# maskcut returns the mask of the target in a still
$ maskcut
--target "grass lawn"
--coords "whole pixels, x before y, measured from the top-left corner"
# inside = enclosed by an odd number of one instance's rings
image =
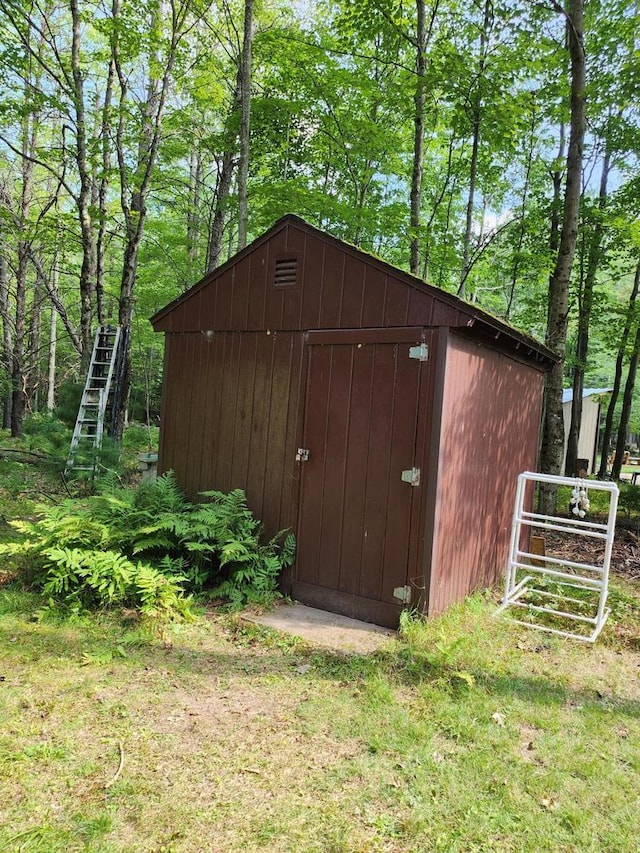
[[[339,657],[227,616],[206,614],[190,625],[177,625],[161,639],[151,640],[113,614],[56,623],[39,618],[40,599],[8,586],[0,593],[0,851],[146,851],[543,851],[629,851],[637,849],[640,815],[640,588],[617,580],[612,585],[613,616],[595,647],[548,636],[491,617],[496,604],[489,595],[477,596],[428,624],[410,623],[404,638],[372,657]]]
[[[416,853],[501,851],[623,853],[639,849],[640,825],[640,583],[612,577],[609,602],[613,613],[595,647],[528,630],[493,617],[498,596],[482,593],[430,622],[408,622],[404,635],[373,656],[337,656],[218,612],[203,612],[194,622],[175,625],[153,639],[125,612],[55,620],[44,612],[42,598],[4,581],[0,562],[0,852],[229,853],[244,851],[339,853]],[[30,463],[0,459],[0,540],[13,535],[5,520],[31,514],[34,500],[55,492],[56,482]]]

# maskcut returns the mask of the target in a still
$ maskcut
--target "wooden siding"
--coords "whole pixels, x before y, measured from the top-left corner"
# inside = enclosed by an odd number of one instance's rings
[[[494,584],[502,573],[506,562],[517,477],[522,470],[536,470],[538,439],[543,387],[543,373],[492,350],[456,335],[450,335],[446,353],[445,381],[443,387],[438,472],[434,509],[433,533],[428,611],[430,615],[438,613],[473,590]]]
[[[203,490],[243,488],[246,492],[249,504],[270,533],[295,525],[297,509],[297,468],[295,460],[303,335],[290,333],[224,332],[207,336],[199,333],[167,335],[166,369],[164,386],[160,457],[160,471],[174,470],[179,484],[191,498]]]
[[[402,470],[422,466],[416,445],[423,374],[427,366],[409,356],[410,345],[421,343],[423,329],[382,330],[343,333],[343,331],[309,333],[303,446],[310,451],[309,460],[301,464],[302,471],[297,564],[293,589],[294,596],[316,606],[328,606],[348,616],[374,619],[379,623],[396,627],[402,606],[393,591],[407,584],[408,575],[416,576],[410,561],[418,558],[412,540],[418,537],[419,516],[414,518],[414,504],[420,504],[420,490],[401,480]]]
[[[298,535],[298,560],[293,579],[297,594],[308,603],[384,624],[395,624],[400,607],[392,591],[406,582],[412,590],[411,606],[434,615],[475,588],[494,583],[505,563],[517,473],[536,465],[544,367],[552,363],[554,355],[495,318],[292,217],[287,218],[153,317],[154,329],[167,333],[160,447],[160,471],[174,469],[178,482],[192,498],[205,489],[245,489],[251,509],[263,520],[268,534],[291,527]],[[421,340],[430,343],[427,363],[410,361],[404,347]],[[421,484],[414,488],[399,479],[402,468],[421,467]],[[310,447],[311,462],[295,462],[297,446]]]
[[[179,332],[245,330],[270,331],[347,328],[422,326],[443,326],[466,327],[473,321],[472,307],[434,288],[407,283],[407,276],[345,244],[341,244],[289,222],[250,252],[238,255],[236,259],[204,279],[181,299],[171,310],[153,321],[156,331]],[[276,260],[297,259],[297,284],[282,287],[274,283]]]

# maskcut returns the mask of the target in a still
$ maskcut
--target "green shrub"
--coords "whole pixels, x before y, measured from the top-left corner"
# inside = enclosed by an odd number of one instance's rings
[[[42,452],[55,458],[62,462],[66,459],[72,435],[72,431],[60,420],[47,413],[38,413],[30,415],[24,419],[23,426],[24,441],[29,450]]]
[[[619,511],[629,517],[640,518],[640,486],[627,483],[619,483],[620,490],[619,501],[618,500]]]
[[[125,430],[123,436],[123,448],[125,451],[142,452],[154,450],[158,448],[159,434],[159,428],[156,426],[148,426],[144,424],[136,423],[130,423]]]
[[[37,504],[35,521],[13,521],[11,525],[25,537],[21,542],[0,545],[0,552],[14,556],[25,579],[56,599],[80,603],[85,607],[121,604],[139,607],[150,614],[174,615],[184,611],[182,590],[199,592],[206,586],[213,587],[212,595],[229,599],[234,605],[268,600],[276,595],[279,571],[294,560],[295,537],[281,533],[269,542],[261,542],[261,525],[250,512],[243,491],[202,493],[206,500],[198,505],[187,501],[170,473],[134,490],[119,489],[84,499],[67,499],[55,506]]]

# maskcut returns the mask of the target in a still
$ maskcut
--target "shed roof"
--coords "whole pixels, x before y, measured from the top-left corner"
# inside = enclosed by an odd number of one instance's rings
[[[587,388],[583,390],[582,397],[584,399],[609,393],[614,389],[611,388]],[[570,388],[563,391],[562,403],[565,404],[573,401],[573,389]]]
[[[408,299],[407,320],[409,325],[433,325],[450,326],[476,339],[491,343],[498,348],[511,350],[526,360],[535,362],[546,369],[559,360],[556,354],[534,338],[521,332],[498,318],[452,294],[426,283],[421,279],[315,227],[293,214],[287,214],[276,222],[272,227],[225,263],[206,275],[188,290],[153,315],[151,321],[156,331],[173,331],[172,315],[178,314],[206,288],[213,287],[246,258],[262,249],[268,243],[275,240],[285,229],[294,229],[315,240],[320,241],[388,277],[397,286],[409,288],[415,298]],[[440,311],[421,312],[425,300],[440,307]],[[395,321],[385,321],[385,325],[400,326],[406,323]],[[433,319],[425,321],[427,315]],[[180,331],[186,331],[183,325]]]

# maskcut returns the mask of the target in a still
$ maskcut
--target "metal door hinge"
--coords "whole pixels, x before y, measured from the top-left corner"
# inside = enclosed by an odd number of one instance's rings
[[[401,478],[402,482],[408,483],[412,486],[415,487],[420,485],[420,475],[421,471],[420,468],[415,468],[403,470],[401,474]]]
[[[305,462],[309,460],[310,452],[308,449],[302,448],[298,448],[296,454],[296,462]]]
[[[393,597],[400,600],[404,604],[410,604],[411,600],[412,592],[411,587],[407,585],[393,589]]]
[[[425,342],[420,344],[409,348],[409,357],[424,362],[428,360],[428,346]]]

